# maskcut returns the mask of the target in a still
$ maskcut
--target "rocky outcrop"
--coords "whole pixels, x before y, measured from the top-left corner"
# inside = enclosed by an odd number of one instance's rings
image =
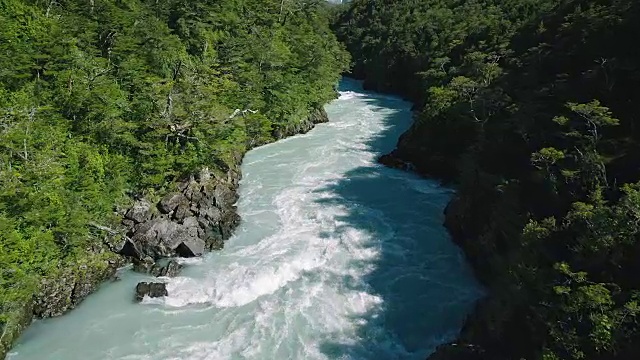
[[[450,183],[455,181],[458,174],[458,167],[457,158],[448,153],[443,153],[426,134],[430,132],[423,123],[415,122],[407,131],[400,136],[397,146],[393,151],[379,158],[379,162],[383,164],[391,167],[411,170],[423,176],[437,179],[445,183]],[[457,148],[462,147],[452,143],[451,146]]]
[[[133,262],[133,269],[138,272],[147,273],[153,276],[160,277],[174,277],[178,275],[181,270],[184,267],[175,260],[171,260],[164,265],[157,263],[150,257],[146,257],[142,260],[134,259]]]
[[[388,167],[403,170],[408,171],[412,170],[412,165],[396,157],[391,154],[386,154],[381,156],[377,159],[378,163],[379,163]]]
[[[78,256],[77,260],[62,265],[58,271],[43,279],[40,285],[40,291],[34,295],[32,310],[35,316],[43,318],[61,315],[74,308],[91,293],[104,281],[114,277],[117,269],[125,263],[124,259],[109,252],[105,251],[101,253],[88,252],[83,256]]]
[[[175,261],[171,259],[165,266],[160,266],[156,265],[152,270],[152,275],[159,277],[173,277],[177,276],[183,267],[182,265]]]
[[[125,214],[125,223],[128,224],[138,223],[142,222],[150,216],[151,204],[145,200],[141,200],[136,202]]]
[[[170,257],[194,257],[202,255],[205,251],[222,248],[223,242],[231,236],[234,228],[238,225],[240,220],[235,205],[238,197],[236,192],[240,177],[239,165],[240,155],[236,164],[219,163],[217,167],[225,171],[224,175],[217,175],[205,169],[197,175],[177,184],[176,190],[167,194],[154,204],[145,199],[137,200],[125,213],[123,224],[128,227],[127,236],[118,249],[118,253],[133,259],[135,270],[155,275],[160,273],[155,262],[159,259]],[[279,127],[273,130],[273,138],[278,139],[293,135],[308,132],[315,124],[329,121],[324,109],[320,107],[315,110],[303,121]]]
[[[238,155],[235,164],[219,162],[216,167],[224,172],[221,174],[204,169],[197,175],[178,183],[174,190],[154,203],[144,199],[138,199],[125,213],[123,223],[127,228],[126,236],[118,248],[117,253],[132,259],[134,270],[156,276],[176,276],[182,267],[174,260],[161,267],[157,262],[161,259],[175,257],[197,257],[209,250],[221,249],[225,240],[229,238],[240,221],[235,204],[238,199],[237,190],[240,178],[239,165],[242,157]],[[307,132],[316,124],[328,121],[328,117],[323,107],[318,107],[304,121],[274,128],[272,136],[276,139]],[[137,290],[147,290],[149,286],[139,284]]]
[[[273,131],[273,137],[277,140],[290,136],[307,133],[309,131],[317,124],[321,123],[325,123],[329,121],[328,116],[325,110],[321,107],[316,107],[306,119],[300,122],[276,127]]]
[[[7,318],[0,320],[0,359],[3,359],[13,343],[18,337],[28,326],[31,322],[33,317],[33,303],[28,301],[23,304],[23,306],[15,309],[9,309],[3,308],[1,312]]]
[[[209,170],[204,168],[197,177],[192,177],[176,185],[177,190],[166,195],[151,207],[147,200],[138,200],[126,213],[125,225],[129,225],[127,236],[120,248],[119,254],[133,258],[136,270],[152,273],[156,260],[169,257],[192,257],[201,256],[206,250],[219,249],[240,221],[235,204],[237,197],[236,190],[240,176],[239,171],[230,168],[224,176],[213,176]]]
[[[167,296],[168,294],[165,283],[153,282],[141,282],[137,284],[135,292],[135,299],[138,301],[142,301],[145,296],[152,298],[155,298]]]

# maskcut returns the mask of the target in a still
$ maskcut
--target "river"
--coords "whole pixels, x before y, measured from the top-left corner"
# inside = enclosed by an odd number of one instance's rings
[[[454,338],[481,292],[460,252],[442,226],[442,211],[453,191],[418,176],[377,165],[375,157],[393,149],[400,134],[411,125],[410,104],[397,98],[363,91],[359,83],[345,78],[340,85],[340,97],[325,107],[331,120],[308,133],[255,149],[245,155],[238,207],[244,222],[222,250],[188,262],[180,277],[168,281],[169,297],[133,303],[134,284],[149,277],[125,270],[120,281],[105,284],[75,310],[62,317],[35,322],[20,339],[8,358],[12,360],[199,359],[424,359],[438,344]]]

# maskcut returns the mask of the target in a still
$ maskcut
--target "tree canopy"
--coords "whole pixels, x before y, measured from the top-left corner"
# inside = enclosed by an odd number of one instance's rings
[[[0,0],[0,245],[0,333],[13,322],[17,310],[27,305],[44,277],[88,257],[87,253],[102,254],[102,238],[87,225],[93,222],[105,224],[118,220],[117,209],[127,205],[133,195],[153,196],[166,190],[176,181],[205,166],[220,174],[236,162],[247,149],[273,140],[275,130],[303,121],[311,112],[335,96],[335,86],[348,63],[348,56],[329,28],[326,4],[320,0],[207,0],[203,1],[165,0]]]
[[[636,107],[640,100],[640,53],[635,45],[640,37],[640,3],[632,0],[473,0],[435,0],[415,1],[355,0],[337,16],[333,27],[354,58],[353,76],[363,79],[369,88],[398,93],[416,102],[416,124],[401,139],[393,155],[412,163],[419,172],[457,183],[459,196],[447,208],[447,224],[490,294],[467,323],[460,340],[481,350],[481,359],[635,359],[640,353],[640,315],[638,309],[640,290],[640,240],[638,216],[640,212],[640,136]],[[450,358],[469,359],[468,354]]]

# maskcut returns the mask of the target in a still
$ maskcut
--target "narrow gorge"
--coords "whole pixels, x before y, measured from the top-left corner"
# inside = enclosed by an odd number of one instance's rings
[[[124,269],[119,281],[106,284],[68,315],[35,323],[26,332],[8,358],[12,360],[41,359],[359,359],[424,359],[436,346],[455,337],[472,305],[481,293],[465,263],[462,253],[451,241],[443,225],[443,209],[454,191],[408,173],[383,167],[376,162],[378,156],[393,149],[399,135],[411,125],[411,104],[393,97],[362,91],[360,83],[347,79],[341,83],[339,98],[325,107],[330,121],[306,133],[252,150],[243,160],[238,207],[243,222],[222,250],[197,258],[180,260],[184,268],[178,277],[166,278],[168,297],[132,302],[132,286],[150,277]]]
[[[0,0],[0,358],[15,360],[297,359],[326,360],[637,360],[640,353],[640,133],[636,111],[640,96],[640,52],[635,44],[640,37],[640,2],[633,0],[205,0]]]

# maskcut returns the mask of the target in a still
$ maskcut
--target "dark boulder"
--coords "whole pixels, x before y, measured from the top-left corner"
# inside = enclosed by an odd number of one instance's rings
[[[134,222],[139,223],[143,222],[149,218],[150,214],[151,205],[145,200],[140,200],[135,202],[131,208],[125,213],[125,218]]]
[[[193,214],[190,209],[192,205],[188,202],[185,203],[182,203],[176,208],[174,213],[173,218],[179,222],[183,221],[186,217],[189,217],[193,215]]]
[[[174,260],[170,260],[166,265],[160,266],[156,265],[152,270],[152,274],[159,277],[173,277],[177,276],[183,267],[183,266]]]
[[[196,217],[190,216],[183,219],[181,224],[163,216],[146,222],[139,227],[132,236],[131,241],[132,245],[127,245],[128,249],[128,253],[135,254],[139,253],[156,259],[164,257],[171,257],[177,255],[183,257],[187,257],[200,256],[203,252],[205,241],[199,238],[200,230],[200,224]]]
[[[378,163],[379,163],[388,167],[393,168],[404,170],[408,170],[408,166],[406,162],[396,157],[392,154],[385,154],[387,155],[383,155],[378,158]]]
[[[138,228],[131,238],[132,243],[146,256],[149,256],[155,259],[161,257],[171,256],[171,247],[172,249],[171,239],[172,235],[177,231],[179,224],[173,222],[163,217],[162,217],[149,221],[148,221]]]
[[[175,210],[178,206],[183,205],[189,206],[189,200],[181,193],[171,193],[162,198],[163,199],[159,202],[158,207],[162,213],[168,214]]]
[[[218,184],[215,189],[214,193],[215,199],[216,204],[221,208],[225,209],[232,206],[236,202],[238,198],[237,192],[228,186],[224,184]]]
[[[166,288],[166,283],[146,282],[139,282],[136,287],[136,293],[135,297],[137,301],[141,301],[146,296],[153,298],[168,296],[168,292]]]
[[[151,273],[155,265],[155,262],[151,257],[147,256],[142,259],[138,259],[134,258],[133,263],[133,270],[137,272],[144,273]]]
[[[142,259],[144,256],[143,252],[140,249],[137,245],[135,241],[130,240],[132,239],[127,239],[121,244],[123,245],[119,248],[121,249],[117,251],[118,254],[136,259]]]
[[[200,214],[203,216],[212,223],[218,223],[221,219],[221,214],[220,210],[216,207],[215,206],[211,206],[203,209],[201,209]]]
[[[199,222],[197,218],[195,217],[187,217],[182,221],[182,225],[187,228],[194,228],[199,226]]]
[[[201,191],[201,184],[195,181],[190,181],[187,185],[182,191],[186,198],[194,202],[197,202],[202,195]]]
[[[223,213],[220,222],[220,231],[224,240],[228,239],[232,235],[233,231],[240,223],[241,219],[235,210],[235,208],[232,208],[231,211],[227,211]]]
[[[176,254],[181,257],[188,258],[200,256],[204,253],[205,247],[205,241],[197,237],[191,237],[182,241],[175,249]]]

